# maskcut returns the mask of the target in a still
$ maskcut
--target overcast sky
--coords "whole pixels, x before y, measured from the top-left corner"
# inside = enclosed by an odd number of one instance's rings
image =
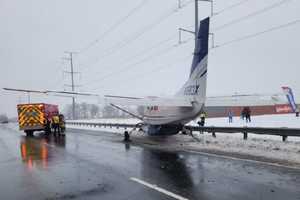
[[[120,0],[116,1],[96,0],[0,0],[0,87],[8,87],[32,89],[42,89],[69,90],[64,84],[70,84],[70,79],[67,74],[63,74],[63,70],[69,70],[70,66],[68,61],[61,58],[68,56],[63,51],[75,51],[80,52],[74,56],[74,70],[82,73],[75,76],[75,83],[81,86],[76,90],[101,94],[141,96],[154,95],[173,95],[186,80],[190,69],[192,52],[194,47],[193,35],[186,33],[181,34],[185,43],[178,45],[178,27],[194,30],[194,3],[190,0],[181,1],[184,7],[176,11],[178,0]],[[207,96],[240,93],[279,93],[281,86],[286,85],[294,89],[296,96],[300,96],[299,64],[300,40],[300,22],[296,24],[248,39],[222,46],[228,42],[300,19],[300,0],[214,0],[214,9],[216,13],[221,12],[211,19],[211,30],[215,35],[215,45],[221,47],[212,49],[209,55]],[[22,94],[0,91],[0,113],[6,113],[10,116],[16,116],[16,104],[27,102],[26,94]],[[32,95],[32,102],[46,102],[58,104],[62,107],[71,99]],[[210,16],[210,4],[206,2],[199,2],[199,19]],[[253,16],[249,17],[225,27],[223,25],[258,11],[262,11]],[[239,2],[243,2],[239,6],[231,7]],[[90,102],[97,102],[94,98]]]

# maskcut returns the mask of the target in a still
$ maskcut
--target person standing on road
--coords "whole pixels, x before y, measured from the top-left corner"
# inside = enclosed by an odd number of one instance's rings
[[[59,116],[58,115],[54,115],[52,118],[52,126],[54,130],[54,135],[55,137],[58,133],[58,136],[60,134],[59,121]]]
[[[62,135],[65,131],[65,120],[64,115],[60,114],[59,117],[59,125],[60,133],[62,133]]]
[[[232,123],[233,121],[233,114],[231,110],[229,110],[228,113],[228,117],[229,123]]]
[[[49,117],[46,117],[45,122],[45,131],[46,135],[52,134],[51,133],[51,124],[49,119],[47,118]]]
[[[204,126],[205,124],[206,113],[204,112],[203,111],[200,115],[200,122],[198,122],[199,126]]]

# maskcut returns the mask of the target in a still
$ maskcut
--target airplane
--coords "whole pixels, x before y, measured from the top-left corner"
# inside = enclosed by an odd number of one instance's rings
[[[116,108],[128,113],[139,119],[143,122],[142,130],[150,135],[173,135],[178,133],[183,129],[184,125],[198,116],[203,110],[206,97],[207,68],[208,56],[208,47],[210,18],[208,17],[201,21],[196,37],[196,42],[192,64],[191,66],[189,78],[183,86],[173,97],[169,98],[149,97],[143,98],[139,98],[115,96],[104,96],[110,101],[110,104]],[[125,104],[129,104],[132,103],[139,106],[138,110],[139,114],[138,115],[131,113],[120,107],[114,101],[125,100]],[[56,91],[38,91],[22,90],[7,88],[2,89],[8,90],[24,92],[28,93],[33,92],[48,94]],[[57,92],[61,94],[73,94],[70,92]],[[73,93],[75,95],[81,95],[78,93]]]
[[[194,50],[194,54],[189,76],[189,78],[179,91],[174,96],[169,98],[151,97],[139,98],[131,97],[113,96],[107,95],[105,96],[112,106],[118,109],[120,109],[119,105],[138,105],[138,118],[143,121],[142,130],[149,135],[173,135],[178,133],[183,130],[184,125],[197,117],[203,111],[206,97],[207,70],[208,56],[208,47],[210,18],[208,17],[200,21],[200,26],[196,38],[196,45]]]
[[[172,135],[177,134],[184,129],[184,125],[198,117],[200,113],[204,112],[209,106],[205,107],[205,104],[208,104],[216,99],[215,97],[207,98],[206,95],[207,75],[208,55],[209,32],[210,18],[208,17],[201,21],[196,37],[196,43],[192,63],[188,80],[174,96],[168,98],[156,97],[144,97],[144,98],[120,96],[105,95],[105,99],[112,106],[142,121],[140,128],[150,136],[167,135]],[[47,90],[39,92],[47,94],[55,93],[71,95],[100,96],[95,94],[60,91],[53,91]],[[121,107],[123,105],[127,106],[132,105],[138,106],[138,114],[132,113]],[[225,102],[225,108],[233,107],[238,105],[233,103],[231,98],[231,102]],[[248,101],[244,101],[237,106],[250,106]],[[7,90],[19,91],[17,89],[4,88]],[[20,91],[33,92],[29,90],[21,90]],[[293,101],[290,91],[288,94]]]

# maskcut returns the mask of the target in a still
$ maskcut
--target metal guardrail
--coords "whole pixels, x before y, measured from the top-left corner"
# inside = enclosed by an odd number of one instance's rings
[[[300,129],[298,128],[288,128],[284,127],[280,128],[255,127],[225,127],[207,126],[203,127],[195,126],[184,126],[184,128],[190,131],[198,131],[202,133],[206,132],[208,133],[212,133],[212,137],[216,137],[216,133],[242,133],[243,135],[244,140],[247,140],[248,136],[249,133],[254,134],[264,135],[268,135],[281,136],[283,141],[287,140],[288,136],[291,136],[300,137]],[[125,130],[128,128],[138,128],[140,124],[110,123],[100,123],[80,122],[66,122],[67,124],[81,126],[99,127],[108,128],[124,128]]]
[[[284,127],[280,128],[257,127],[216,127],[212,126],[208,127],[207,127],[185,126],[186,129],[193,131],[205,132],[212,133],[213,137],[216,137],[216,132],[223,133],[242,133],[244,136],[245,141],[248,137],[248,133],[263,135],[268,135],[281,136],[283,141],[286,141],[287,137],[290,136],[300,137],[300,129],[296,128],[288,128]]]
[[[82,126],[98,127],[101,128],[101,127],[105,128],[109,127],[108,128],[116,127],[114,128],[135,128],[138,126],[135,124],[129,124],[121,123],[123,124],[117,123],[98,123],[82,122],[66,122],[66,124]]]

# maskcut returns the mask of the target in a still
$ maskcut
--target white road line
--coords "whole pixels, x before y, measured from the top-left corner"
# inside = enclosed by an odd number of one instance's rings
[[[261,164],[270,166],[283,168],[294,169],[299,170],[300,168],[300,167],[294,166],[288,166],[283,164],[275,163],[268,162],[255,160],[243,158],[231,157],[232,156],[221,155],[210,153],[204,152],[200,152],[192,150],[183,150],[183,152],[193,153],[207,156],[214,157],[222,158],[227,159],[241,161],[245,161],[245,162]]]
[[[173,193],[157,186],[158,185],[154,185],[141,180],[133,177],[132,177],[129,179],[133,181],[141,184],[157,191],[169,196],[179,200],[188,200],[188,199]]]

